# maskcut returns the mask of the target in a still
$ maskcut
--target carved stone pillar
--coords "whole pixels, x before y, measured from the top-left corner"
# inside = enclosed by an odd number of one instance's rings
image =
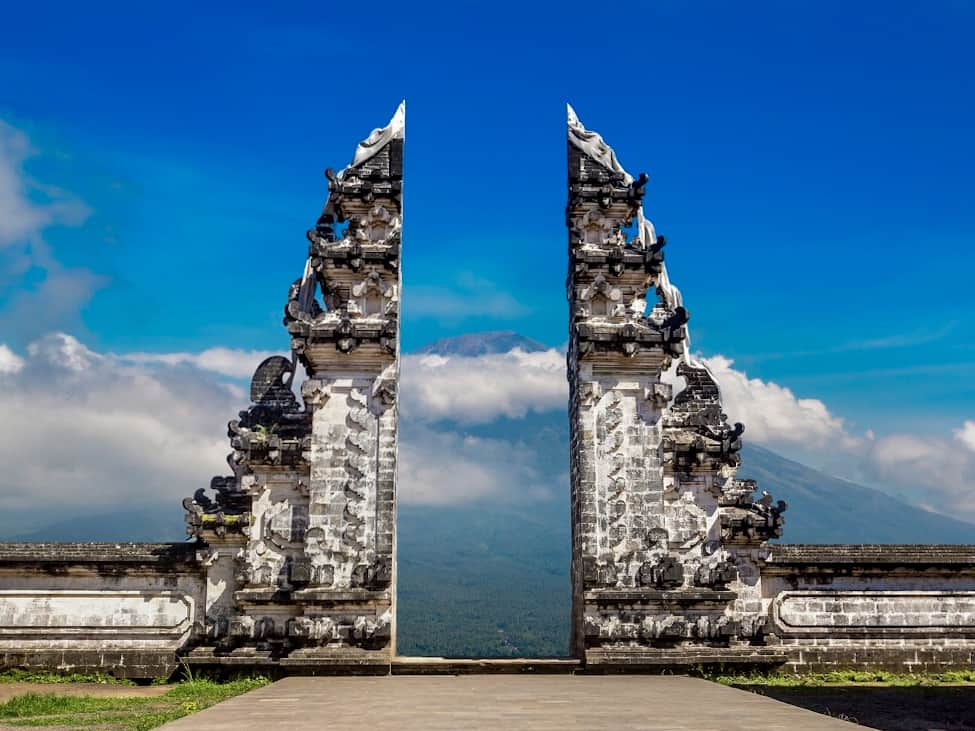
[[[211,644],[195,651],[189,660],[203,664],[275,663],[282,665],[386,672],[394,650],[395,491],[397,450],[397,384],[399,372],[399,312],[404,108],[402,104],[388,125],[375,131],[357,147],[351,164],[336,174],[328,169],[329,197],[315,229],[308,232],[309,252],[303,275],[291,286],[283,320],[291,336],[292,359],[275,356],[261,364],[252,380],[252,406],[230,425],[233,476],[214,479],[215,501],[202,490],[185,502],[191,532],[210,544],[227,543],[230,533],[239,547],[232,578],[223,563],[214,591]],[[291,386],[299,361],[309,377],[301,386],[302,409]]]
[[[568,121],[569,349],[572,520],[573,650],[589,665],[667,665],[748,661],[763,657],[762,607],[753,601],[763,541],[778,534],[784,504],[774,508],[751,500],[754,484],[733,479],[742,426],[730,427],[721,411],[719,391],[707,368],[688,354],[687,315],[678,289],[671,284],[663,259],[664,240],[644,217],[642,203],[647,176],[631,177],[599,135],[584,128],[570,108]]]

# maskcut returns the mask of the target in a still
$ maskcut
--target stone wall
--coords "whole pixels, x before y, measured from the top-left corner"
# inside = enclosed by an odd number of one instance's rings
[[[121,677],[142,678],[169,676],[177,667],[177,656],[202,638],[206,608],[205,568],[197,559],[197,546],[192,544],[100,543],[0,543],[0,666],[73,672],[109,672]]]
[[[975,665],[975,546],[874,546],[774,545],[762,569],[762,600],[769,617],[769,642],[775,644],[787,658],[787,667],[797,671],[823,671],[844,668],[877,668],[904,671],[939,670],[947,668],[969,668]]]

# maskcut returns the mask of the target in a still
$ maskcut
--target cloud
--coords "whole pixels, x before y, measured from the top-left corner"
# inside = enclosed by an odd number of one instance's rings
[[[219,347],[200,352],[111,354],[95,352],[70,334],[54,333],[31,343],[22,355],[0,344],[0,460],[5,466],[0,476],[0,529],[10,532],[31,529],[24,519],[52,521],[63,515],[111,511],[119,506],[156,505],[169,502],[178,513],[180,500],[208,482],[212,474],[226,474],[226,422],[247,404],[243,393],[223,379],[247,375],[269,353]],[[403,503],[449,505],[488,499],[519,503],[550,499],[556,488],[532,444],[466,434],[454,425],[443,431],[415,421],[403,429],[400,448],[400,493]],[[497,388],[462,403],[479,420],[524,413],[527,408],[546,408],[549,400],[557,397],[564,408],[564,390],[557,377],[561,354],[516,353],[488,358],[497,374],[505,365],[511,378],[507,390]],[[427,363],[403,380],[434,379],[439,372],[460,373],[477,362],[433,365]],[[440,401],[426,404],[420,399],[420,409],[434,417],[447,412]],[[519,383],[519,362],[527,369],[530,379]],[[526,395],[539,386],[535,401]]]
[[[56,332],[31,343],[22,353],[0,343],[0,444],[0,530],[29,530],[26,520],[53,520],[71,514],[169,502],[177,512],[180,499],[206,483],[213,474],[226,474],[226,424],[247,402],[239,383],[268,352],[216,347],[199,352],[110,354],[94,351],[72,336]],[[405,504],[456,505],[488,500],[525,505],[563,494],[568,480],[549,443],[543,448],[532,428],[508,428],[530,413],[549,413],[555,431],[565,426],[566,389],[563,355],[555,350],[528,354],[517,351],[473,357],[408,355],[403,358],[401,387],[400,496]],[[786,451],[809,447],[812,458],[841,460],[837,474],[881,488],[938,511],[975,519],[975,419],[946,436],[853,434],[820,400],[797,397],[790,389],[736,371],[731,360],[717,356],[707,359],[723,389],[727,413],[748,425],[747,440]]]
[[[262,361],[271,356],[280,354],[272,351],[234,349],[223,347],[213,347],[197,353],[182,352],[170,353],[156,353],[136,352],[117,356],[125,361],[136,364],[162,364],[171,366],[186,365],[236,379],[249,379]]]
[[[46,332],[77,323],[82,309],[90,300],[95,292],[106,284],[108,279],[85,268],[64,268],[56,262],[49,259],[41,281],[36,284],[21,283],[6,303],[0,324],[5,333],[15,334],[22,338],[35,336],[39,332]]]
[[[0,119],[0,246],[5,246],[29,236],[47,224],[48,214],[42,208],[33,204],[28,198],[25,182],[21,173],[21,167],[24,161],[32,152],[27,136]]]
[[[840,445],[845,449],[855,448],[861,440],[847,432],[843,419],[832,414],[824,403],[817,399],[799,398],[788,388],[756,378],[749,378],[745,372],[733,368],[734,360],[718,355],[703,359],[719,383],[725,411],[732,422],[740,421],[745,424],[747,438],[763,444],[800,444],[806,447],[824,447],[830,445]]]
[[[428,421],[449,420],[464,424],[486,423],[501,417],[520,418],[531,412],[541,413],[566,409],[568,392],[564,355],[555,349],[536,353],[512,352],[471,357],[428,355],[407,355],[403,357],[401,389],[403,417]],[[764,444],[777,443],[822,446],[839,443],[850,449],[861,440],[847,431],[843,419],[832,414],[822,400],[799,398],[788,388],[755,378],[733,368],[733,361],[720,355],[704,359],[721,385],[725,409],[732,421],[746,423],[748,438]]]
[[[878,437],[871,429],[856,434],[820,400],[798,397],[788,388],[758,379],[732,367],[733,361],[722,356],[703,358],[719,382],[725,410],[731,420],[746,424],[745,441],[766,445],[850,480],[871,485],[931,510],[975,521],[975,421],[967,421],[949,437],[936,435],[891,434]]]
[[[14,374],[20,371],[24,365],[24,360],[18,356],[6,345],[0,343],[0,375],[5,374]]]
[[[551,499],[561,486],[568,484],[568,475],[563,475],[555,484],[539,465],[536,450],[529,445],[509,441],[435,430],[425,426],[404,429],[400,445],[399,484],[399,498],[404,504],[457,505],[489,499],[509,503],[524,503]]]
[[[753,377],[735,367],[731,359],[718,355],[704,359],[721,386],[724,409],[731,420],[745,423],[747,442],[764,445],[848,479],[873,485],[933,510],[975,518],[975,421],[968,421],[950,437],[903,434],[877,437],[871,429],[856,433],[820,399],[801,397],[785,386]],[[403,358],[401,387],[403,418],[435,425],[440,430],[524,417],[529,413],[564,412],[567,394],[564,356],[555,350],[528,354],[515,351],[505,354],[470,357],[409,354]],[[515,453],[484,449],[482,458],[461,439],[427,428],[422,435],[435,449],[422,440],[413,439],[403,459],[416,459],[409,454],[424,454],[424,462],[411,465],[408,479],[423,487],[412,487],[417,500],[446,502],[492,494],[492,485],[502,485],[512,479],[509,456]]]
[[[920,345],[942,341],[957,330],[958,321],[949,321],[934,330],[930,327],[873,338],[853,340],[828,347],[809,349],[759,353],[749,353],[749,359],[756,362],[780,359],[818,357],[855,352],[904,348],[915,348]]]
[[[568,392],[565,370],[565,355],[555,350],[527,353],[516,349],[506,354],[490,354],[474,357],[427,355],[405,355],[400,368],[403,418],[425,420],[449,419],[463,424],[486,423],[501,417],[522,418],[530,411],[543,412],[566,408]]]
[[[211,376],[193,369],[131,367],[113,356],[95,353],[70,335],[52,334],[30,344],[24,357],[13,355],[7,346],[0,348],[0,362],[11,364],[0,377],[0,458],[0,510],[6,531],[30,529],[23,520],[54,519],[53,515],[105,511],[118,507],[171,501],[177,512],[180,498],[207,484],[211,475],[228,472],[223,458],[229,450],[225,435],[227,422],[243,404]]]
[[[20,244],[37,236],[43,229],[53,225],[80,225],[90,214],[90,209],[81,201],[69,193],[54,186],[40,183],[26,174],[24,168],[25,162],[37,154],[26,135],[3,120],[0,120],[0,247]]]
[[[0,294],[7,288],[8,301],[0,323],[5,333],[34,334],[76,322],[81,309],[96,290],[105,284],[106,279],[83,267],[65,268],[51,250],[43,235],[48,228],[56,226],[81,226],[91,214],[89,207],[74,195],[55,186],[35,180],[25,171],[26,162],[38,154],[23,132],[0,120],[0,255]]]
[[[970,450],[975,451],[975,421],[970,420],[966,420],[961,428],[955,431],[955,437],[965,446]]]
[[[908,498],[929,509],[970,520],[975,520],[975,452],[968,440],[975,435],[975,422],[966,421],[963,427],[954,431],[954,439],[935,435],[893,434],[878,439],[866,447],[861,466],[867,479],[888,489],[901,487]]]

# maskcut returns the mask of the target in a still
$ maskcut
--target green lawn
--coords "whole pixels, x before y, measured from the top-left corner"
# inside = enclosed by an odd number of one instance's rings
[[[55,726],[74,729],[97,728],[115,731],[141,731],[153,728],[203,709],[229,698],[266,685],[270,681],[262,678],[252,678],[221,683],[205,680],[190,680],[175,685],[163,695],[154,697],[99,697],[33,693],[20,695],[0,704],[0,723],[9,726],[38,727]]]
[[[896,673],[884,671],[838,671],[827,673],[795,674],[787,673],[721,674],[703,674],[706,678],[726,685],[743,686],[806,687],[824,687],[836,685],[877,684],[900,687],[951,685],[963,683],[975,683],[975,669],[971,670],[951,671],[940,673]]]
[[[10,669],[0,673],[0,683],[31,683],[44,684],[85,683],[112,685],[133,686],[137,684],[130,680],[118,679],[110,675],[104,674],[76,673],[59,673],[43,671],[30,671],[18,669]]]

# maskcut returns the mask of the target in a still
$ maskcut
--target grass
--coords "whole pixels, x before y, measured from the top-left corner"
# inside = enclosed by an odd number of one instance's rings
[[[774,673],[726,674],[703,674],[706,678],[725,685],[747,686],[798,687],[818,687],[865,684],[875,685],[879,684],[895,687],[916,687],[975,683],[975,669],[958,671],[948,671],[941,673],[896,673],[885,671],[837,671],[826,673],[804,674]]]
[[[224,700],[263,686],[271,681],[264,678],[246,678],[223,683],[206,680],[189,680],[175,685],[163,695],[155,697],[110,698],[30,693],[14,697],[0,705],[0,719],[7,726],[36,727],[56,726],[79,729],[97,726],[120,731],[145,731],[211,706]]]
[[[45,684],[68,683],[94,683],[98,684],[132,686],[136,685],[132,680],[118,679],[112,676],[103,674],[91,674],[75,673],[65,674],[42,671],[28,671],[17,669],[12,669],[0,673],[0,683],[32,683]]]

